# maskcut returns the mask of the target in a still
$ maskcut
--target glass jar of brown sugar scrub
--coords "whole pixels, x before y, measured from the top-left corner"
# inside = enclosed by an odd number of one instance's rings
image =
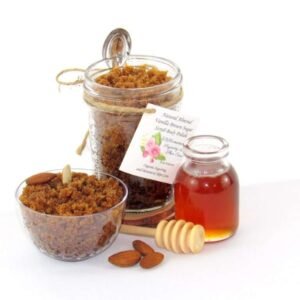
[[[154,113],[145,107],[150,103],[171,109],[177,109],[182,97],[182,76],[178,67],[172,62],[166,59],[152,56],[128,55],[124,63],[116,66],[116,58],[106,58],[91,65],[85,72],[84,87],[84,99],[90,107],[90,138],[91,150],[96,172],[106,172],[120,178],[127,184],[129,192],[127,204],[127,211],[146,211],[161,207],[167,204],[172,198],[173,191],[171,185],[130,175],[119,171],[120,166],[143,113]]]

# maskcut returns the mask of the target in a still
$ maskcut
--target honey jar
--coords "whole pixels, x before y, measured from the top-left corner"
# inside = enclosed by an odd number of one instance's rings
[[[239,187],[238,176],[235,170],[228,160],[227,157],[229,153],[229,145],[227,141],[221,137],[210,135],[199,135],[190,138],[186,141],[183,147],[183,152],[185,156],[185,160],[178,172],[175,184],[175,218],[190,221],[196,224],[201,224],[205,229],[205,242],[213,242],[223,240],[228,238],[236,232],[239,220]]]

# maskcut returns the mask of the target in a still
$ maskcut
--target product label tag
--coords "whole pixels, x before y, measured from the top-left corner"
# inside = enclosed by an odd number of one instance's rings
[[[183,160],[182,147],[187,138],[193,135],[193,133],[197,126],[198,120],[190,117],[184,116],[179,112],[160,107],[149,103],[146,108],[157,110],[155,113],[144,113],[134,135],[119,170],[127,173],[141,177],[166,183],[173,184],[178,170]]]

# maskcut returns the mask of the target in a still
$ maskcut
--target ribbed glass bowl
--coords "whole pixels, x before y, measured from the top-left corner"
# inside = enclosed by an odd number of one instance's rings
[[[80,216],[65,216],[51,215],[35,211],[22,203],[19,198],[26,184],[25,180],[19,185],[16,191],[16,198],[24,224],[33,242],[40,251],[54,258],[65,261],[79,261],[87,259],[96,255],[103,251],[111,245],[118,235],[124,214],[128,191],[126,185],[119,179],[109,174],[101,173],[98,178],[107,178],[111,177],[117,180],[124,189],[123,198],[114,206],[101,212],[93,214]],[[85,169],[74,169],[71,171],[85,173],[91,176],[95,171]],[[61,172],[61,170],[52,170],[47,172],[57,173]]]

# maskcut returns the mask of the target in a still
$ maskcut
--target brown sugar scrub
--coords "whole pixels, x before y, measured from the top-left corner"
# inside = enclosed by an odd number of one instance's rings
[[[54,215],[67,216],[79,216],[97,213],[114,206],[121,200],[124,192],[118,181],[112,178],[102,179],[98,179],[93,175],[88,175],[84,173],[73,173],[72,180],[68,185],[62,183],[62,174],[59,173],[49,181],[41,184],[27,184],[20,197],[21,202],[26,206],[38,212]]]
[[[171,78],[167,76],[167,72],[159,70],[155,67],[144,65],[140,66],[132,66],[116,67],[107,73],[96,78],[96,82],[102,85],[108,86],[116,88],[145,88],[161,84],[168,82]]]
[[[135,176],[119,171],[120,166],[143,113],[149,113],[153,112],[146,109],[147,104],[150,103],[176,110],[182,98],[181,82],[182,78],[180,71],[176,65],[167,60],[155,57],[145,56],[131,56],[127,57],[126,66],[108,68],[107,63],[110,59],[105,59],[90,66],[85,73],[84,90],[84,99],[90,107],[90,139],[92,156],[96,171],[109,173],[121,179],[127,184],[129,192],[127,204],[127,210],[140,211],[164,206],[172,197],[173,191],[171,185]]]
[[[100,253],[110,245],[116,237],[119,231],[125,207],[125,202],[127,194],[127,190],[125,185],[117,179],[108,175],[104,175],[98,179],[93,175],[80,172],[72,172],[70,183],[63,183],[62,173],[43,173],[35,175],[27,179],[18,189],[17,194],[24,222],[30,234],[33,241],[40,250],[48,255],[62,260],[73,261],[82,260]]]

